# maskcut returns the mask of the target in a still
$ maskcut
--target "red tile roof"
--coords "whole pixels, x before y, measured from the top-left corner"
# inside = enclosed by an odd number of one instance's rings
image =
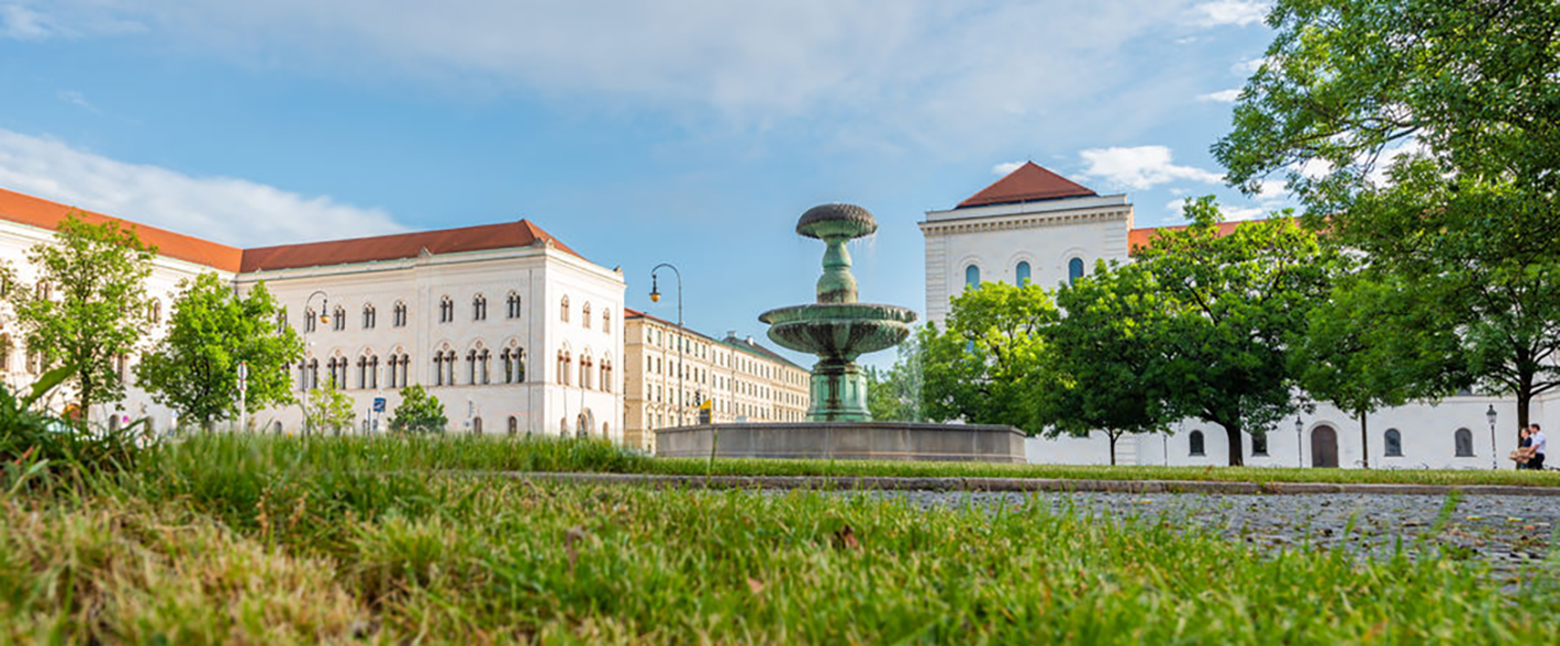
[[[239,271],[243,251],[236,248],[149,226],[136,223],[0,188],[0,219],[54,231],[70,212],[80,212],[86,221],[93,223],[116,221],[133,227],[142,241],[157,248],[158,254],[232,272]]]
[[[1149,246],[1152,240],[1160,231],[1184,229],[1191,225],[1178,225],[1174,226],[1142,228],[1131,229],[1128,236],[1129,250],[1135,250],[1140,247]],[[1221,237],[1229,235],[1241,224],[1249,222],[1259,222],[1268,220],[1247,220],[1245,221],[1232,221],[1220,222],[1217,226],[1217,235]]]
[[[959,204],[956,208],[963,208],[1097,195],[1094,191],[1069,180],[1028,160],[1020,167]]]
[[[550,241],[557,249],[584,259],[580,255],[540,228],[526,220],[515,222],[411,233],[246,249],[243,253],[242,271],[247,272],[394,260],[418,257],[424,249],[433,254],[442,254],[532,246]]]
[[[142,241],[154,246],[161,255],[231,272],[244,272],[391,260],[417,257],[423,250],[436,254],[523,247],[550,241],[557,249],[583,259],[581,255],[528,220],[498,224],[342,240],[241,249],[157,228],[0,188],[0,219],[54,231],[69,212],[79,212],[89,222],[117,221],[134,228]]]

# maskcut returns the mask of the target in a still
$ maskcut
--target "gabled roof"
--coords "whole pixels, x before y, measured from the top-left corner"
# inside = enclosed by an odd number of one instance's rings
[[[1141,228],[1130,229],[1128,237],[1128,248],[1130,253],[1141,247],[1146,247],[1150,245],[1154,237],[1162,231],[1182,230],[1191,225],[1176,225],[1172,226]],[[1244,221],[1228,221],[1217,223],[1216,236],[1221,237],[1227,236],[1235,231],[1237,227],[1244,223],[1265,221],[1267,220],[1246,220]]]
[[[240,271],[242,253],[240,249],[145,225],[0,188],[0,219],[54,231],[70,212],[81,213],[84,220],[94,224],[112,221],[133,227],[143,242],[156,248],[161,255],[231,272]]]
[[[785,357],[749,339],[742,339],[735,336],[728,336],[720,342],[730,347],[751,353],[774,362],[800,370],[807,371],[807,369],[794,363]]]
[[[1020,167],[959,204],[956,208],[964,208],[1076,197],[1096,196],[1095,192],[1036,164],[1030,160]]]
[[[584,259],[580,255],[528,220],[514,222],[370,237],[246,249],[243,253],[242,271],[246,272],[347,264],[415,258],[425,250],[432,254],[442,254],[523,247],[550,242],[558,249]]]

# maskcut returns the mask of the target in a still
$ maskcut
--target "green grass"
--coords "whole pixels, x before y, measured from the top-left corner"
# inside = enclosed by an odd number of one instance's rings
[[[1558,568],[1546,563],[1521,580],[1501,581],[1477,562],[1403,557],[1365,561],[1340,552],[1255,549],[1150,516],[1118,523],[1032,504],[1009,509],[922,508],[871,496],[579,486],[464,476],[448,468],[631,470],[677,464],[629,456],[598,444],[437,439],[317,440],[207,436],[148,450],[121,472],[36,472],[28,482],[0,482],[0,497],[0,643],[505,643],[1054,643],[1550,643],[1560,640]]]

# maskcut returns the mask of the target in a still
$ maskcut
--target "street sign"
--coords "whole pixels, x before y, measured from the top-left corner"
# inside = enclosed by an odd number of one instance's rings
[[[382,397],[376,397],[373,401],[373,412],[378,413],[383,413],[386,409],[386,398]]]

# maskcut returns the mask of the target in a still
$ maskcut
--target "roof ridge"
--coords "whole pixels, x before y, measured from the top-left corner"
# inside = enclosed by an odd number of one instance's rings
[[[960,203],[954,208],[967,208],[971,207],[1079,197],[1096,196],[1096,192],[1027,159],[1025,163]]]

